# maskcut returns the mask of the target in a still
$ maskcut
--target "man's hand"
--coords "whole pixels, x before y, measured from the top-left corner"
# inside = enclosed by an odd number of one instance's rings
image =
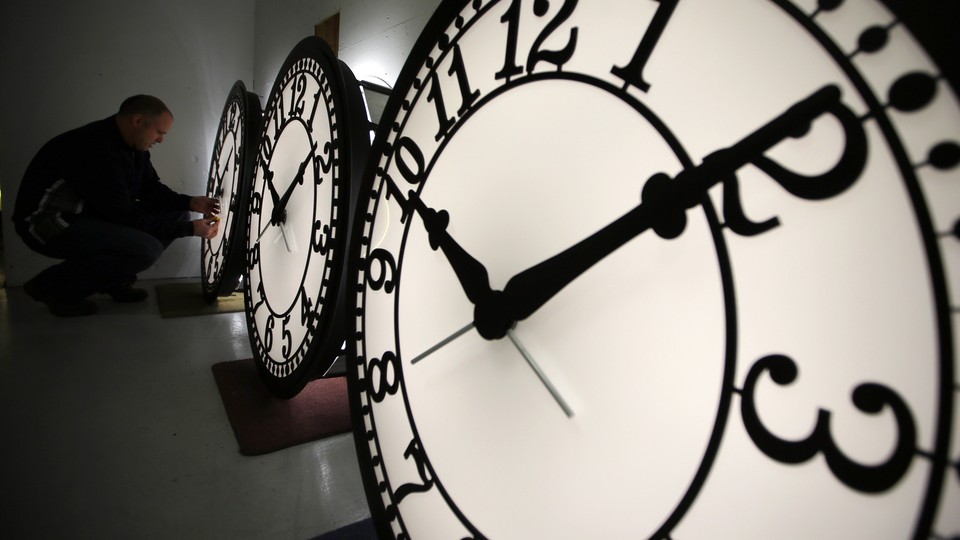
[[[193,227],[193,232],[194,236],[198,236],[208,240],[212,239],[218,234],[220,218],[215,216],[213,217],[205,217],[205,218],[192,221]]]
[[[191,211],[206,215],[216,215],[220,213],[220,199],[203,196],[195,196],[190,199],[189,208]]]

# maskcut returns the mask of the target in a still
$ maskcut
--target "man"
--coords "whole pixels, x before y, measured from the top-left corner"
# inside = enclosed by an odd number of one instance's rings
[[[138,273],[152,266],[170,243],[177,238],[195,236],[209,239],[216,235],[218,227],[219,200],[203,196],[192,197],[175,192],[161,182],[151,163],[149,149],[155,144],[162,142],[174,123],[172,113],[160,99],[138,94],[125,100],[116,114],[57,136],[43,146],[28,166],[16,199],[13,218],[16,231],[31,250],[63,261],[42,271],[23,286],[34,300],[45,303],[53,314],[60,316],[79,316],[96,313],[96,305],[87,299],[91,294],[104,293],[121,303],[141,301],[147,297],[147,291],[131,287]],[[202,218],[190,221],[187,210],[203,214]]]

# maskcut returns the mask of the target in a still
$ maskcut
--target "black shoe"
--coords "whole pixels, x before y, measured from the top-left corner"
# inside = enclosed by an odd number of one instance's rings
[[[148,293],[146,290],[132,287],[132,284],[128,283],[124,283],[113,287],[105,292],[112,297],[115,302],[128,303],[140,302],[144,300],[148,297]]]
[[[34,300],[46,304],[51,313],[57,316],[64,317],[71,317],[91,315],[97,313],[97,306],[84,298],[69,298],[59,297],[49,290],[41,286],[35,278],[23,284],[24,291]]]

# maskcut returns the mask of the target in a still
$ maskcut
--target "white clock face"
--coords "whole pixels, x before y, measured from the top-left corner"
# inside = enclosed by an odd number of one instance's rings
[[[382,534],[413,538],[742,538],[929,537],[960,532],[958,478],[946,465],[958,455],[952,283],[960,273],[956,239],[947,235],[960,212],[956,160],[960,121],[956,99],[904,26],[879,4],[866,0],[818,8],[817,2],[603,1],[444,1],[410,56],[384,115],[362,191],[356,291],[356,361],[348,371],[362,420],[355,429],[371,505]]]
[[[202,285],[205,297],[211,300],[223,292],[231,292],[237,289],[242,271],[242,265],[233,261],[234,238],[232,237],[237,221],[243,219],[242,201],[246,170],[244,166],[245,150],[244,144],[248,137],[247,113],[244,87],[235,85],[229,96],[222,115],[216,138],[208,179],[206,195],[220,200],[222,210],[218,233],[214,238],[202,240],[201,249],[201,263]],[[225,279],[233,282],[224,284]]]
[[[261,137],[254,174],[247,243],[247,313],[251,340],[256,358],[271,388],[279,394],[294,393],[302,388],[332,315],[331,298],[336,292],[336,274],[342,255],[346,198],[344,191],[340,124],[334,95],[338,84],[334,61],[315,47],[301,45],[292,52],[280,74],[265,110],[264,129]]]

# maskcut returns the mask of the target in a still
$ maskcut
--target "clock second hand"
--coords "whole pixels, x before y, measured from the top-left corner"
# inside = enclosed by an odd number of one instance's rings
[[[470,330],[475,327],[472,322],[465,326],[439,342],[411,360],[411,364],[415,364],[422,360],[451,342]]]
[[[296,246],[294,242],[294,249],[290,249],[290,244],[287,239],[285,232],[286,228],[282,222],[279,226],[280,234],[274,239],[274,243],[278,242],[282,238],[289,252],[296,252]],[[255,243],[259,243],[268,230],[273,226],[273,223],[267,223],[267,225],[262,229],[257,238]],[[293,231],[291,230],[291,236],[293,235]]]
[[[548,391],[564,412],[568,418],[572,418],[574,414],[571,408],[559,393],[551,382],[511,329],[507,331],[507,336],[520,353]],[[428,349],[415,357],[411,360],[411,364],[415,364],[447,345],[475,327],[472,322],[453,333]]]
[[[296,253],[296,243],[294,237],[293,244],[293,249],[291,249],[291,244],[287,237],[286,231],[287,230],[283,222],[278,225],[280,234],[275,238],[274,243],[278,242],[282,238],[288,252]],[[290,233],[291,237],[293,237],[293,231],[291,228]]]
[[[262,229],[258,236],[255,243],[259,243],[263,236],[266,232],[272,225],[273,224],[268,222],[266,226]]]
[[[519,341],[512,329],[506,331],[508,337],[521,354],[543,384],[564,412],[568,418],[572,418],[574,414],[572,410],[525,348]]]

